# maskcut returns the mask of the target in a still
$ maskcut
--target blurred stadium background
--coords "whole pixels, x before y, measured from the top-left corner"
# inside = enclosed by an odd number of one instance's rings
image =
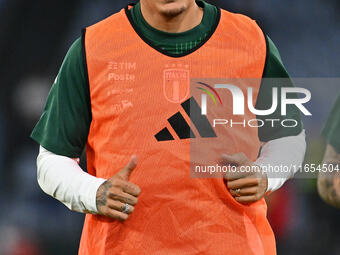
[[[65,207],[46,195],[39,189],[36,179],[36,171],[35,160],[39,147],[29,139],[29,134],[40,116],[48,92],[69,47],[75,39],[79,37],[81,28],[96,22],[125,6],[128,2],[121,0],[111,0],[89,1],[84,0],[48,1],[0,0],[0,71],[1,75],[0,100],[0,255],[32,255],[77,254],[83,219],[83,215],[71,212]],[[211,2],[231,11],[244,13],[256,20],[277,45],[287,68],[292,77],[340,77],[340,2],[335,0],[221,0]],[[283,188],[268,198],[270,220],[277,237],[278,255],[313,254],[340,255],[340,211],[332,208],[323,203],[317,195],[315,179],[295,179],[286,184]],[[309,147],[305,162],[320,163],[324,148],[324,141],[319,137],[321,127],[339,90],[340,84],[328,88],[320,84],[313,87],[312,95],[318,98],[317,103],[311,105],[311,111],[317,113],[312,119],[305,122]]]

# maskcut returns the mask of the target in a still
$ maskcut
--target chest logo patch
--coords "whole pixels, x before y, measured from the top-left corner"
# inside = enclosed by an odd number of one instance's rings
[[[181,68],[178,66],[171,67],[167,66],[168,68],[164,70],[163,75],[163,91],[165,98],[169,101],[173,103],[180,103],[184,101],[188,96],[190,91],[190,74],[189,70],[184,68]]]

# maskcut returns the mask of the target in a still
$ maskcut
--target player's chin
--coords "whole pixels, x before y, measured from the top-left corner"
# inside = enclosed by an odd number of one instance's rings
[[[175,1],[172,2],[163,4],[162,5],[159,9],[162,14],[163,15],[170,18],[175,17],[183,13],[187,8],[187,6],[183,3]]]

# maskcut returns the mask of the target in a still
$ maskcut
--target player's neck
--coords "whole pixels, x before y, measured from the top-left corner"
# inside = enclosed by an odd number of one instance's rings
[[[190,30],[200,24],[202,20],[203,16],[203,9],[198,6],[195,2],[191,5],[184,11],[180,14],[176,16],[170,17],[158,12],[151,9],[141,0],[141,11],[144,18],[150,26],[158,30],[170,33],[179,33],[184,32]]]

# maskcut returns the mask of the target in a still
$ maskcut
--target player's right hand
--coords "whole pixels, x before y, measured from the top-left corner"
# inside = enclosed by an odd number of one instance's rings
[[[138,186],[130,182],[129,181],[129,177],[132,172],[137,166],[137,158],[134,154],[128,163],[125,167],[112,177],[106,181],[98,188],[96,196],[96,202],[98,214],[112,218],[121,221],[125,221],[128,217],[134,210],[134,206],[136,205],[138,200],[137,198],[142,190]],[[128,204],[129,208],[128,212],[124,213],[123,212],[126,204]]]

